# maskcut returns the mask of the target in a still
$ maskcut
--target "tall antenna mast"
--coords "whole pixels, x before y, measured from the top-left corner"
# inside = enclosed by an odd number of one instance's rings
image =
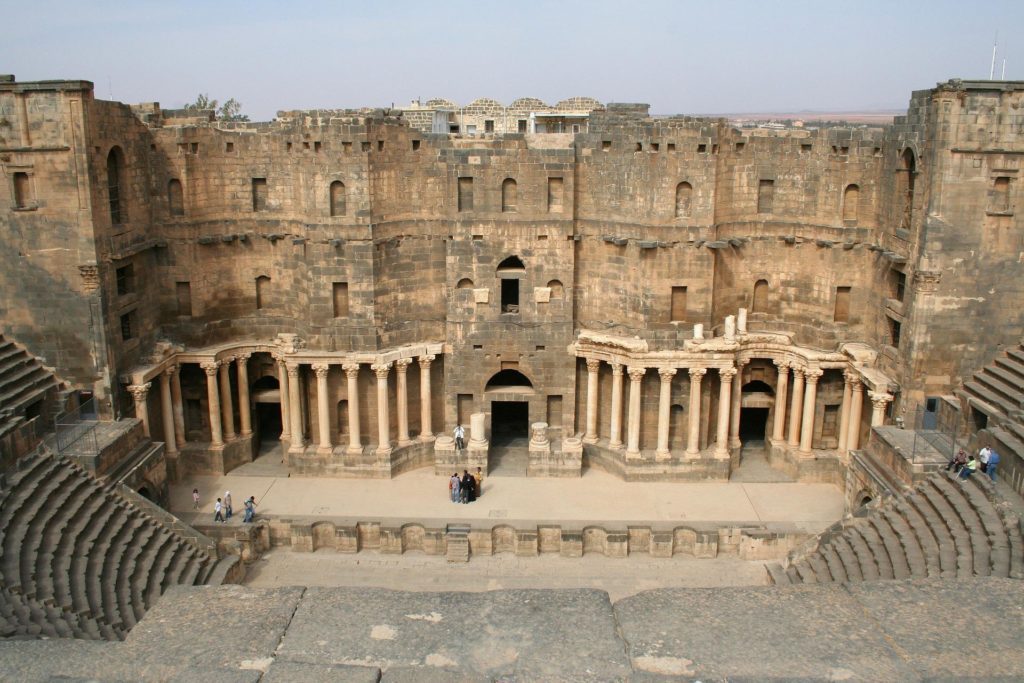
[[[1002,67],[1001,80],[1005,80],[1006,66],[1006,59],[1004,58],[1002,62]]]
[[[994,69],[996,58],[998,38],[998,29],[995,34],[990,69],[990,75],[989,80],[994,80]]]

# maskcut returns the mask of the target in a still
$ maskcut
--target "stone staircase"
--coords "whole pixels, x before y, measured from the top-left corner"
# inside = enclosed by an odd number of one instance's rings
[[[985,415],[988,421],[985,431],[998,442],[996,448],[1003,458],[1006,466],[1006,456],[1014,456],[1019,459],[1024,459],[1024,342],[1006,350],[964,384],[957,392],[972,407]]]
[[[906,493],[892,498],[863,518],[855,518],[823,535],[813,550],[791,559],[788,568],[776,563],[767,566],[772,581],[777,584],[851,582],[933,577],[954,578],[985,576],[1024,578],[1024,545],[1022,541],[1022,520],[998,497],[990,480],[979,473],[962,482],[938,472]]]
[[[51,370],[43,366],[41,362],[20,346],[0,335],[0,436],[6,434],[15,428],[23,419],[26,408],[43,397],[47,391],[59,387],[59,382]]]
[[[20,459],[18,469],[0,476],[0,637],[61,637],[120,640],[171,585],[224,584],[237,569],[238,557],[220,559],[192,543],[118,494],[117,484],[102,484],[74,462],[52,456],[43,449]]]

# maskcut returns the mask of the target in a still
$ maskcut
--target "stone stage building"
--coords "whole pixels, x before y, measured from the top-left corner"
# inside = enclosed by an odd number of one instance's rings
[[[843,482],[849,465],[885,424],[953,420],[959,433],[1004,440],[1003,476],[1020,491],[1022,469],[1004,422],[1019,422],[1022,395],[1006,382],[998,400],[957,389],[1024,333],[1021,222],[1015,211],[1024,141],[1024,82],[950,81],[912,94],[908,113],[886,128],[737,129],[721,118],[651,117],[643,104],[606,104],[580,97],[552,106],[527,98],[506,107],[487,99],[462,108],[441,99],[399,110],[285,111],[270,123],[225,123],[206,115],[98,100],[87,81],[19,82],[5,75],[0,82],[0,315],[3,334],[42,360],[80,400],[92,395],[103,418],[136,417],[152,440],[163,443],[168,477],[227,472],[280,439],[291,472],[314,475],[388,477],[411,467],[493,466],[497,445],[519,447],[531,475],[578,475],[584,465],[603,467],[628,479],[725,479],[740,462],[742,443],[764,443],[772,464],[800,479]],[[458,453],[448,436],[457,422],[470,426],[468,448]],[[39,408],[16,406],[27,420]]]

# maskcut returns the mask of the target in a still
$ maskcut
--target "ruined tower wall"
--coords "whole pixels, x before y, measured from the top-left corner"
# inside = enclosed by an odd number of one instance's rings
[[[0,323],[5,335],[25,345],[74,386],[95,391],[102,397],[108,386],[105,371],[108,361],[99,294],[104,274],[99,267],[93,221],[90,167],[94,162],[87,120],[92,98],[92,84],[84,81],[58,81],[16,84],[12,79],[0,82],[0,209],[0,232],[4,237],[4,247],[0,252]]]

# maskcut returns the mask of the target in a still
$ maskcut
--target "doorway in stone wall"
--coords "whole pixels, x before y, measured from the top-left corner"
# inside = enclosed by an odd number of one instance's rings
[[[491,401],[491,439],[489,459],[489,471],[496,476],[526,476],[528,460],[529,426],[528,401]]]

